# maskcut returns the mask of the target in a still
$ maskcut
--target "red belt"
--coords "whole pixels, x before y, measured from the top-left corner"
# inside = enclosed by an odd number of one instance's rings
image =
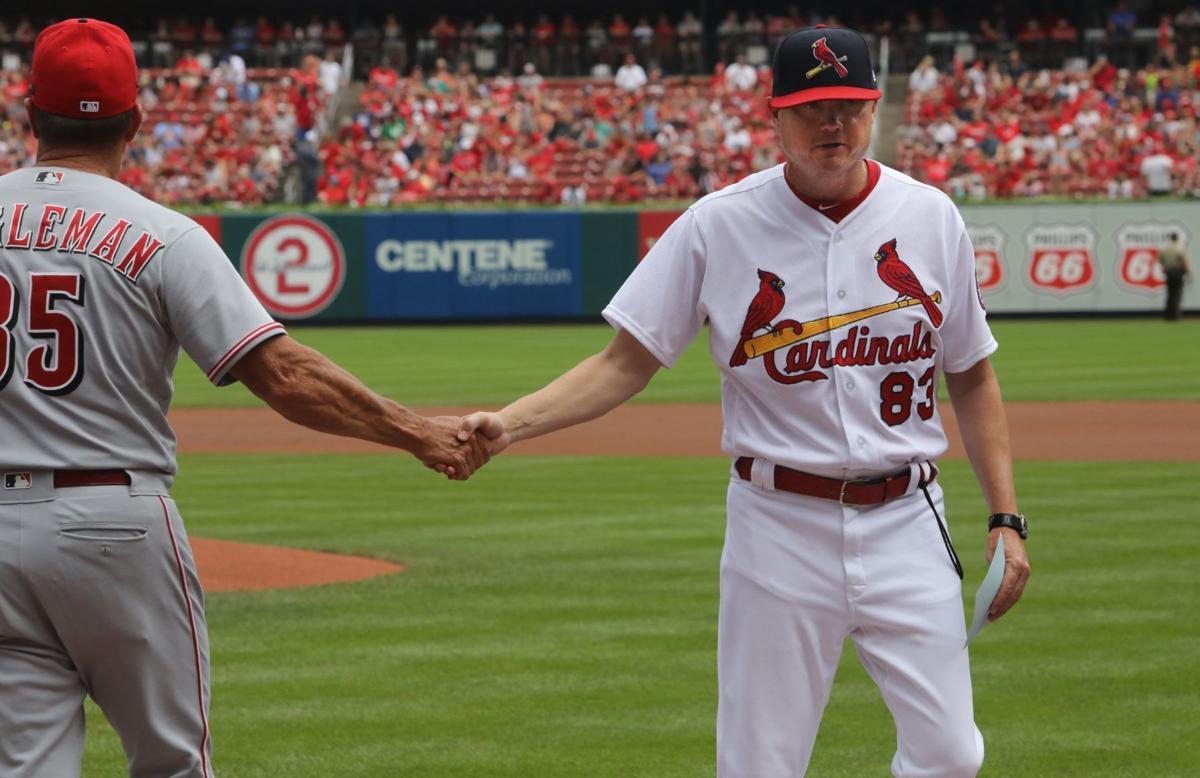
[[[131,481],[129,474],[124,470],[55,470],[53,478],[53,488],[59,488],[108,485],[129,485]]]
[[[774,465],[774,489],[831,500],[848,505],[878,505],[907,493],[912,469],[907,468],[881,478],[841,480],[798,471],[779,465]],[[735,469],[742,480],[751,481],[753,458],[741,457],[735,461]],[[930,481],[937,476],[937,469],[933,465]]]

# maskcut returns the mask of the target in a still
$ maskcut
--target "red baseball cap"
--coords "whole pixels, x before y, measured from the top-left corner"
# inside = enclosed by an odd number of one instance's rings
[[[134,108],[138,95],[137,67],[129,37],[121,28],[109,23],[87,18],[78,18],[60,22],[44,29],[36,39],[32,58],[31,96],[34,106],[48,113],[75,119],[101,119],[114,116]]]

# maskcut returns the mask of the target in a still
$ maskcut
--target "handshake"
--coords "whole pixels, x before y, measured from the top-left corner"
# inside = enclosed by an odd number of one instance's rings
[[[450,480],[466,480],[489,461],[492,456],[501,453],[512,442],[499,413],[477,412],[464,417],[444,416],[426,418],[420,440],[412,450],[413,455],[429,468],[447,476]]]

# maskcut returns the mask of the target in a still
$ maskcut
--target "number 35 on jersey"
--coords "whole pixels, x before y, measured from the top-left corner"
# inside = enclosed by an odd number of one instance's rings
[[[75,321],[64,309],[72,305],[82,307],[85,302],[85,280],[80,274],[28,273],[27,284],[20,285],[12,278],[0,273],[0,390],[12,379],[19,361],[24,367],[24,382],[33,388],[48,395],[65,395],[78,387],[84,376],[83,335]],[[14,329],[22,321],[27,323],[26,330],[33,339],[43,342],[29,350],[28,354],[17,354]],[[22,302],[28,307],[28,315],[22,315]]]

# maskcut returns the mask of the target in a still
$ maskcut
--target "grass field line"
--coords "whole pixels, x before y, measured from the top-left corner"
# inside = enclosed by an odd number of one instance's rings
[[[289,327],[291,336],[325,353],[377,391],[406,405],[492,405],[505,403],[537,389],[589,355],[600,351],[612,339],[612,329],[602,324],[515,326],[481,324],[466,326]],[[1008,401],[1054,402],[1061,401],[1200,401],[1196,367],[1200,351],[1200,319],[1173,324],[1149,320],[1000,321],[992,324],[999,348],[991,358]],[[717,402],[720,398],[720,375],[709,348],[707,332],[701,332],[670,370],[661,370],[633,403]],[[175,375],[174,407],[263,407],[260,401],[238,384],[217,390],[188,358],[182,358]]]

